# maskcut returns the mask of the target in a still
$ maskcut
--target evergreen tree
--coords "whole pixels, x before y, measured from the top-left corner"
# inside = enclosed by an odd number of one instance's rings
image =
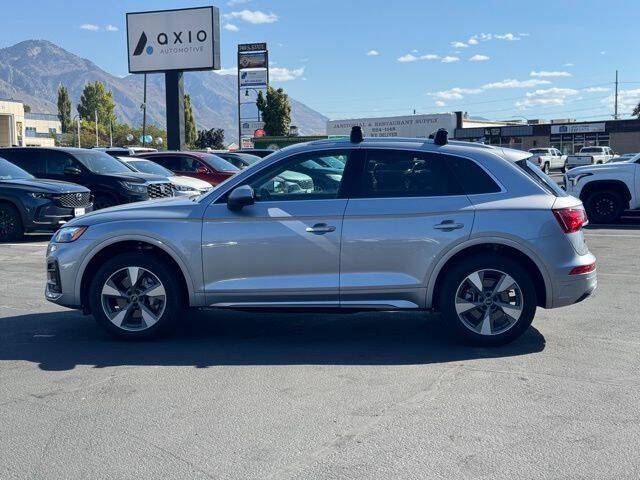
[[[199,149],[203,149],[210,148],[216,150],[220,150],[224,148],[224,129],[211,129],[209,130],[202,130],[198,132],[198,136],[194,143],[194,146]]]
[[[185,143],[190,146],[194,144],[198,137],[195,120],[192,108],[191,100],[189,94],[184,94],[184,111],[185,139]]]
[[[113,100],[113,96],[111,91],[107,91],[103,83],[98,80],[93,83],[87,83],[84,88],[80,101],[77,107],[78,113],[80,117],[88,121],[95,121],[95,112],[97,109],[99,124],[107,126],[116,121],[115,108],[115,104]]]
[[[267,89],[266,99],[260,90],[256,104],[258,109],[262,115],[262,119],[265,123],[264,129],[267,136],[284,136],[288,134],[291,121],[291,108],[287,93],[286,95],[282,88],[276,89],[269,86]]]
[[[63,133],[67,133],[72,127],[71,108],[71,103],[68,91],[65,87],[60,84],[58,88],[58,95],[57,102],[58,112],[58,116],[60,120]]]

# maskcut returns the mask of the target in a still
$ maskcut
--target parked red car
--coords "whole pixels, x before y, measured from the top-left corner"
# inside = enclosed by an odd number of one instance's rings
[[[226,160],[213,154],[199,152],[177,151],[167,151],[165,152],[154,152],[138,154],[136,157],[144,158],[159,164],[178,175],[188,176],[206,181],[215,186],[223,181],[239,172],[238,168]]]

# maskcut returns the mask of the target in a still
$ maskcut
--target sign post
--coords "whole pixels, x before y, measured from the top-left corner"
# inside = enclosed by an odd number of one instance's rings
[[[257,114],[257,121],[253,119],[249,122],[242,120],[242,104],[251,104],[255,101],[242,101],[242,90],[248,98],[249,91],[256,92],[263,90],[266,92],[269,82],[268,53],[267,44],[263,41],[262,43],[240,44],[238,46],[237,60],[238,80],[238,145],[243,149],[243,137],[252,135],[255,130],[264,128],[264,123],[260,121],[260,113]],[[251,123],[251,127],[246,126]],[[251,130],[251,134],[247,133]]]
[[[184,117],[184,96],[183,71],[216,70],[220,69],[220,45],[219,10],[213,6],[172,10],[126,13],[129,73],[165,73],[166,103],[167,144],[168,150],[180,150],[184,148],[185,140]]]

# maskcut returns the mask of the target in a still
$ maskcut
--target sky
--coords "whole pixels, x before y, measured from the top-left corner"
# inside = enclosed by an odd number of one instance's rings
[[[640,99],[640,63],[637,58],[638,35],[636,26],[640,13],[640,1],[548,1],[522,2],[487,0],[480,1],[376,0],[226,0],[220,3],[176,0],[58,1],[33,0],[27,4],[3,1],[3,23],[0,48],[28,39],[46,39],[90,61],[114,75],[127,75],[125,12],[212,5],[220,8],[222,74],[232,74],[236,63],[236,44],[267,41],[270,52],[272,84],[332,119],[402,115],[463,110],[473,116],[499,120],[525,118],[594,120],[612,118],[615,71],[619,70],[619,114],[626,119]]]

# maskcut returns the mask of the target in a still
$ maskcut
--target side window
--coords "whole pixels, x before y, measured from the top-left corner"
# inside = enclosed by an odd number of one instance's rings
[[[64,175],[64,170],[66,167],[73,166],[73,162],[72,158],[63,152],[54,150],[47,151],[46,174],[49,175],[57,175],[61,176]]]
[[[453,195],[459,195],[463,194],[461,186],[446,164],[447,160],[446,156],[438,154],[395,150],[367,150],[365,168],[362,177],[361,196],[370,198],[393,197],[419,197]]]
[[[477,194],[496,193],[501,191],[500,187],[483,168],[473,161],[465,158],[455,156],[443,155],[462,187],[464,192],[468,195]]]
[[[42,177],[45,173],[45,166],[46,158],[43,151],[34,149],[20,149],[22,150],[2,151],[1,156],[7,160],[33,175],[37,177]]]
[[[257,201],[309,200],[316,199],[333,199],[338,197],[345,166],[350,155],[348,151],[337,151],[325,152],[298,155],[279,163],[246,182],[254,189]],[[334,159],[333,166],[324,166],[328,164],[320,161],[322,159]]]
[[[179,171],[179,162],[176,157],[166,156],[152,156],[148,157],[144,157],[172,171]]]
[[[196,158],[183,156],[179,158],[178,166],[179,165],[178,171],[186,172],[195,173],[199,167],[204,167],[204,165],[198,160]]]

